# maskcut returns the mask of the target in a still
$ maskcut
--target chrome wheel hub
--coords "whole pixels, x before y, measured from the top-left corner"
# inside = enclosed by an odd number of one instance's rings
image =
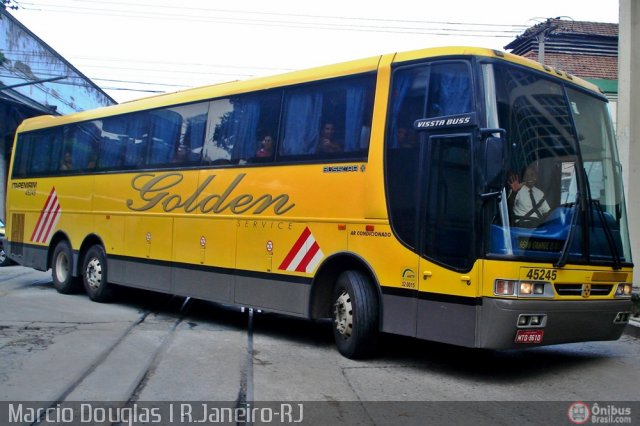
[[[337,299],[334,305],[334,321],[336,329],[344,338],[350,337],[352,333],[353,323],[353,318],[352,314],[353,310],[350,297],[346,291],[343,291]]]
[[[92,258],[88,263],[86,269],[86,276],[87,284],[94,290],[99,288],[102,282],[102,266],[100,262],[97,258]]]

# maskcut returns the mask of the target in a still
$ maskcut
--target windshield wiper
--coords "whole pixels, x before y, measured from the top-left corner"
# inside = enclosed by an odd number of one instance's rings
[[[577,209],[579,205],[580,194],[579,191],[576,195],[576,199],[575,203],[572,203],[572,217],[568,235],[561,251],[559,259],[554,263],[554,267],[563,267],[567,262],[569,254],[569,250],[573,240],[577,223],[578,213]]]
[[[621,260],[613,236],[610,226],[607,221],[602,207],[599,200],[591,199],[591,203],[595,206],[603,228],[606,239],[610,249],[613,260],[613,269],[617,270],[621,269]]]

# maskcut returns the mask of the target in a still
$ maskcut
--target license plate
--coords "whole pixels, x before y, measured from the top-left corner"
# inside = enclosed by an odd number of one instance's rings
[[[544,330],[518,330],[515,339],[515,343],[530,344],[537,344],[542,343],[543,338]]]

